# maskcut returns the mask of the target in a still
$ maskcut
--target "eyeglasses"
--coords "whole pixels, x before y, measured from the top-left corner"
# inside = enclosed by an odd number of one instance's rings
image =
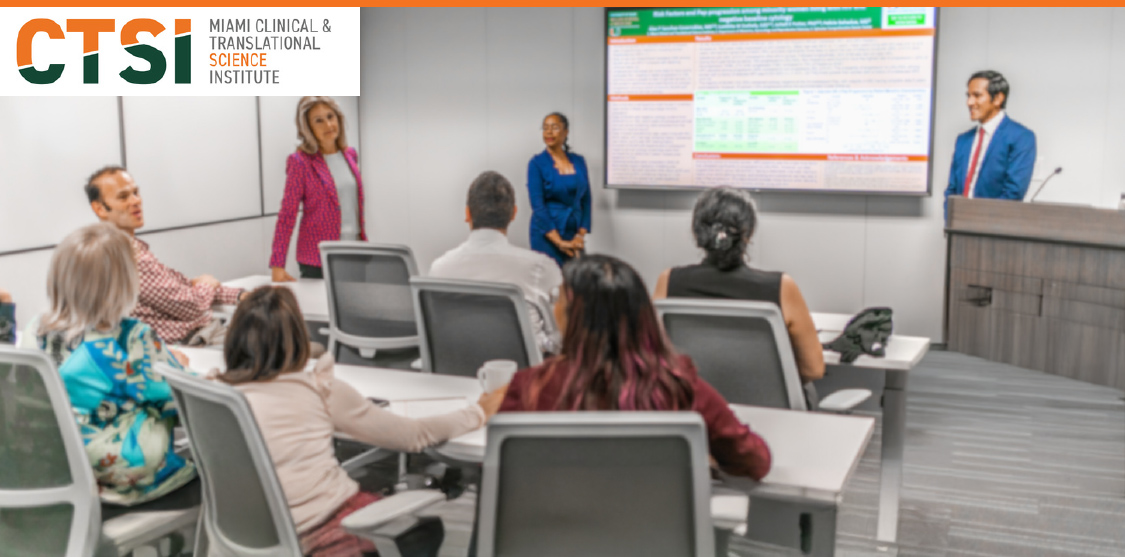
[[[559,124],[552,124],[548,125],[542,125],[542,131],[552,131],[557,132],[564,131],[566,128]]]

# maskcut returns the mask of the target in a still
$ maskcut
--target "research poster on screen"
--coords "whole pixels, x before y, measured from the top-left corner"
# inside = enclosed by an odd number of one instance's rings
[[[894,8],[664,8],[607,10],[606,91],[607,184],[622,187],[637,186],[704,187],[724,184],[763,189],[927,193],[930,151],[936,11],[930,7]]]

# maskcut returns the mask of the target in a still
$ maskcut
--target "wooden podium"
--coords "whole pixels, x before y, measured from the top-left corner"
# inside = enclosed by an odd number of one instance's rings
[[[945,327],[945,338],[950,350],[1120,389],[1125,387],[1125,212],[1088,207],[952,197],[948,206]]]

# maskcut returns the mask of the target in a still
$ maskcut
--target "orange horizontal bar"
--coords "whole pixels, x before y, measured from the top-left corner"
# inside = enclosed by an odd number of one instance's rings
[[[759,33],[742,33],[720,34],[625,37],[612,37],[607,39],[609,44],[614,45],[645,43],[689,43],[768,40],[866,38],[871,37],[883,38],[905,36],[934,36],[934,28],[927,29],[887,30],[878,29],[862,30],[827,31]]]
[[[649,101],[671,101],[676,102],[685,101],[690,102],[694,100],[694,94],[650,94],[634,95],[631,94],[627,95],[608,95],[607,97],[609,102],[626,102]]]
[[[785,153],[703,153],[697,152],[693,154],[693,158],[699,160],[723,160],[727,159],[738,160],[810,160],[840,162],[923,162],[928,161],[928,156],[922,155],[896,155],[890,154],[886,155],[868,154],[807,154]]]
[[[306,0],[241,0],[237,2],[221,2],[217,0],[173,0],[163,6],[173,7],[309,7],[311,3]],[[115,0],[111,2],[104,0],[57,0],[49,3],[49,7],[151,7],[157,3],[150,0]],[[402,6],[403,2],[374,2],[370,0],[330,0],[323,3],[316,3],[316,7]],[[636,7],[711,7],[715,2],[675,0],[638,3]],[[1058,4],[1039,1],[1029,3],[1025,0],[1020,2],[1006,0],[1002,2],[990,2],[991,6],[1021,7],[1034,6],[1054,6]],[[596,3],[588,0],[572,1],[563,4],[543,3],[536,5],[542,7],[573,7],[578,6],[601,7],[604,3]],[[478,7],[480,2],[457,1],[447,1],[431,2],[426,7]],[[1,0],[0,6],[40,8],[44,6],[44,2],[31,2],[27,0]],[[527,1],[506,0],[505,2],[492,2],[493,7],[510,6],[527,6]],[[979,7],[980,3],[963,1],[945,4],[945,6]],[[846,7],[852,4],[843,2],[838,4],[827,2],[820,5]],[[1115,4],[1106,2],[1088,4],[1112,6]],[[629,7],[627,2],[616,6]]]

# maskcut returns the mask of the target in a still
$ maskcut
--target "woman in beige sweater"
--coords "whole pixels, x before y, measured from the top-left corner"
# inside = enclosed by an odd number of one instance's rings
[[[343,532],[339,522],[349,514],[379,499],[379,495],[363,492],[340,465],[333,452],[333,436],[340,432],[364,443],[391,450],[414,452],[479,428],[496,412],[503,397],[502,390],[482,395],[477,404],[444,415],[418,419],[405,418],[379,408],[347,384],[333,379],[333,360],[330,354],[319,358],[312,372],[304,372],[309,356],[309,339],[297,302],[288,288],[264,286],[248,294],[238,307],[229,326],[224,352],[227,371],[219,379],[236,386],[247,398],[270,453],[304,551],[308,555],[359,555],[375,551],[374,544]]]

